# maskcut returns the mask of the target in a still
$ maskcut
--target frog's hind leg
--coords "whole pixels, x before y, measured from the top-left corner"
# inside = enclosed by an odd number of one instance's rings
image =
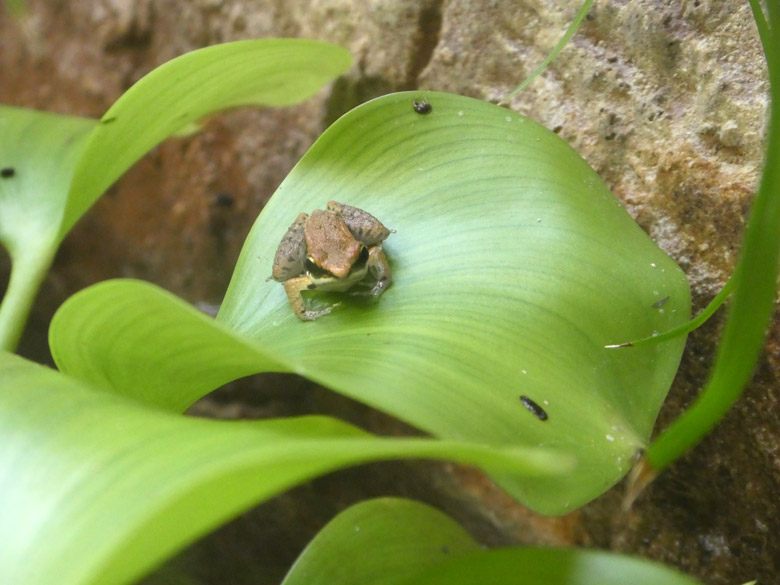
[[[283,237],[278,247],[274,258],[271,278],[279,282],[283,282],[304,272],[304,263],[306,259],[307,246],[304,231],[304,226],[309,216],[305,213],[301,213],[287,231]]]
[[[377,245],[369,250],[369,257],[367,261],[367,267],[372,278],[375,282],[368,294],[375,296],[381,295],[390,285],[392,281],[392,276],[390,267],[381,245]]]
[[[296,315],[303,321],[312,321],[331,312],[339,303],[335,304],[315,310],[307,308],[306,302],[302,293],[307,290],[310,290],[311,281],[309,277],[305,276],[290,279],[284,282],[284,288],[290,303]]]

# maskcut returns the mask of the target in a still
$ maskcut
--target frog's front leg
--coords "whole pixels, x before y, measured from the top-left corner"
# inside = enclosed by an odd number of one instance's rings
[[[392,276],[390,266],[380,244],[369,249],[369,256],[367,262],[367,268],[372,277],[375,282],[369,293],[370,295],[377,296],[381,295],[390,285],[392,281]]]
[[[284,288],[290,303],[295,313],[301,320],[308,321],[312,321],[331,312],[337,304],[314,310],[307,308],[305,300],[302,293],[307,290],[311,290],[316,287],[308,275],[302,276],[290,279],[284,282]]]

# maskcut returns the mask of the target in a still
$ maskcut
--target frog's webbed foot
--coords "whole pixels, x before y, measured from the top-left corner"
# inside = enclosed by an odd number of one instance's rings
[[[352,294],[378,297],[389,287],[392,281],[391,270],[388,263],[387,258],[382,249],[382,245],[378,245],[369,250],[369,256],[367,262],[367,266],[370,277],[365,284],[372,287],[369,290],[352,292]]]
[[[309,287],[311,280],[306,275],[301,277],[293,278],[284,282],[284,288],[290,303],[296,315],[303,321],[312,321],[331,312],[339,303],[317,309],[312,309],[308,307],[306,300],[303,296],[303,291],[310,290]]]

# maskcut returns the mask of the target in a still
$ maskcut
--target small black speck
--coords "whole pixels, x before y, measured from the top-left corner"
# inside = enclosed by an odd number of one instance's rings
[[[385,282],[387,280],[387,276],[383,276],[380,278],[380,282]]]
[[[540,420],[544,421],[548,419],[548,416],[544,409],[531,399],[527,396],[521,395],[520,399],[523,405],[531,412]]]
[[[213,200],[213,204],[219,207],[228,208],[233,206],[235,201],[233,197],[228,193],[224,192],[220,192],[214,196]]]
[[[11,178],[15,176],[16,172],[16,170],[12,167],[6,167],[1,169],[0,170],[0,177],[5,178]]]
[[[103,124],[108,124],[114,122],[117,118],[116,116],[112,116],[110,117],[105,117],[100,120],[100,123]]]
[[[659,309],[668,301],[670,297],[668,296],[667,296],[663,298],[656,302],[651,305],[654,308]]]
[[[312,284],[314,283],[307,285],[307,289],[312,290],[316,288],[316,284]]]
[[[419,114],[426,115],[432,112],[432,106],[428,101],[423,99],[424,100],[415,100],[413,103],[413,107],[415,111]]]

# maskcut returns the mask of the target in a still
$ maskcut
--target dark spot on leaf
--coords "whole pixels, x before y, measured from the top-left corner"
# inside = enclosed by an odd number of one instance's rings
[[[423,99],[424,100],[415,100],[413,103],[413,107],[415,111],[419,114],[426,115],[432,112],[432,106],[428,101]]]
[[[15,176],[16,172],[14,168],[12,167],[5,167],[1,169],[0,170],[0,177],[5,178],[11,178]]]
[[[100,120],[100,123],[103,124],[108,124],[114,122],[117,118],[116,116],[112,116],[110,117],[105,117]]]
[[[520,399],[523,405],[539,419],[543,421],[547,420],[548,416],[544,409],[531,399],[527,396],[521,395]]]
[[[668,296],[667,296],[663,298],[656,302],[651,305],[654,308],[659,309],[668,301],[670,297]]]
[[[316,284],[312,283],[312,284],[307,285],[307,289],[312,290],[316,288]]]

